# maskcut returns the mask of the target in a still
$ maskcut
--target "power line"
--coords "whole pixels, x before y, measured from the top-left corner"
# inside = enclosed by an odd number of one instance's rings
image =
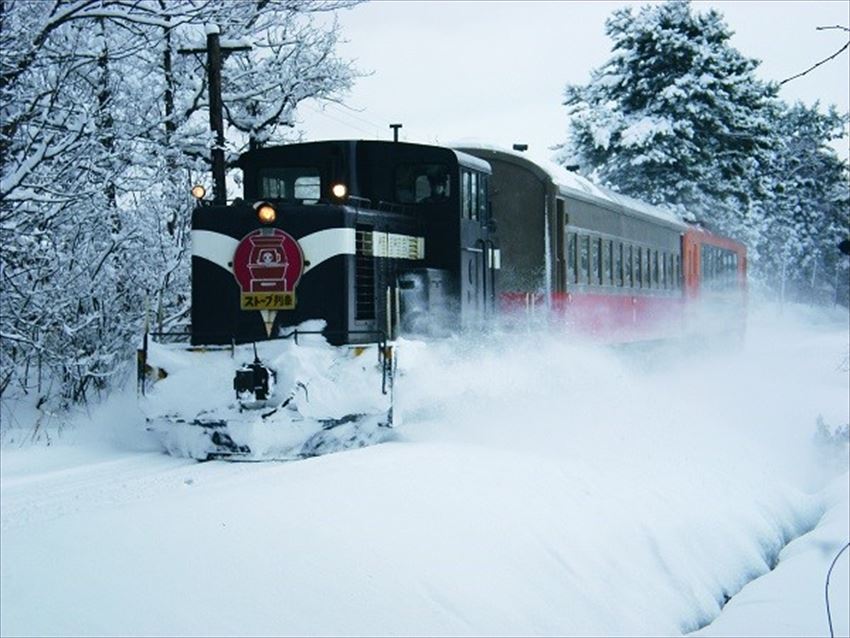
[[[383,125],[354,114],[358,112],[357,110],[347,106],[334,103],[329,103],[327,106],[334,109],[347,116],[351,117],[371,126],[375,127],[376,131],[382,129]]]
[[[355,124],[343,120],[328,113],[324,109],[320,109],[307,105],[302,105],[306,108],[320,115],[352,129],[359,131],[368,135],[378,137],[378,127],[373,130],[368,130]]]

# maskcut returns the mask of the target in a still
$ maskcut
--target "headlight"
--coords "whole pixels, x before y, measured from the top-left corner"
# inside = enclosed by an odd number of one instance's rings
[[[206,194],[206,188],[202,185],[199,184],[192,187],[191,192],[193,197],[199,200],[203,199]]]
[[[332,186],[331,191],[334,197],[340,200],[344,199],[347,195],[347,189],[346,185],[341,183],[337,183]]]
[[[276,210],[272,205],[266,202],[260,202],[254,205],[259,221],[263,223],[273,223],[276,219]]]

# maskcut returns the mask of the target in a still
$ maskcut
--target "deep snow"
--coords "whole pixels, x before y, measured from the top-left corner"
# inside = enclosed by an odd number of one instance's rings
[[[296,339],[276,340],[200,352],[187,352],[184,346],[149,343],[147,364],[167,370],[167,377],[149,385],[138,403],[164,447],[175,456],[206,460],[210,454],[223,451],[229,446],[213,445],[209,433],[196,426],[184,424],[195,422],[226,422],[232,448],[251,450],[241,455],[248,460],[291,460],[383,441],[391,431],[386,425],[390,420],[391,390],[383,377],[387,374],[378,356],[379,348],[333,348],[318,334],[302,334]],[[248,392],[238,401],[233,390],[233,370],[256,361],[261,360],[275,372],[269,378],[268,403],[257,404],[255,395]],[[325,325],[324,321],[308,321],[297,327],[301,331],[321,332]],[[358,414],[358,419],[327,430],[322,419],[342,420]],[[242,399],[256,409],[241,409]]]
[[[7,430],[0,460],[0,625],[2,635],[309,635],[350,634],[483,635],[680,635],[713,621],[700,635],[827,635],[822,586],[830,560],[849,537],[846,447],[813,445],[817,416],[832,426],[848,423],[848,316],[788,307],[754,314],[743,351],[688,353],[599,349],[531,331],[436,343],[404,342],[397,400],[406,420],[393,442],[294,463],[196,463],[159,454],[140,430],[133,394],[116,397],[50,447],[17,447]],[[835,635],[850,634],[847,553],[831,577]]]

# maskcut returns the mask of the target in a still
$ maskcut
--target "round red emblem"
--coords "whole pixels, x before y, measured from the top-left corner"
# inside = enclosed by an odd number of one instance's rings
[[[238,243],[233,259],[233,272],[241,290],[241,308],[247,310],[274,310],[294,308],[296,304],[295,290],[304,268],[304,260],[302,251],[297,241],[287,233],[277,228],[262,228],[249,233]]]

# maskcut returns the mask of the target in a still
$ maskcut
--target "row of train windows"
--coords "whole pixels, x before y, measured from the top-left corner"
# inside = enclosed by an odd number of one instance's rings
[[[730,250],[704,244],[700,247],[701,275],[701,287],[708,289],[721,289],[733,287],[737,281],[738,265],[738,254]]]
[[[679,254],[630,244],[626,242],[572,233],[568,233],[566,262],[568,283],[644,289],[675,290],[681,288],[681,259]]]

